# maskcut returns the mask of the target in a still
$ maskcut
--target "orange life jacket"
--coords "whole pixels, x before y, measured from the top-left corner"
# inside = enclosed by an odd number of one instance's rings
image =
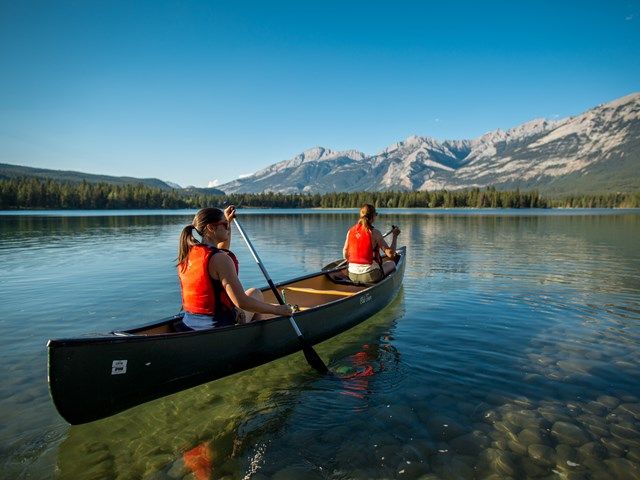
[[[348,243],[347,254],[349,263],[364,264],[372,264],[374,260],[378,261],[379,256],[373,247],[371,232],[359,223],[351,228],[348,233]]]
[[[220,280],[214,280],[209,274],[208,266],[212,255],[222,251],[229,255],[233,261],[237,272],[239,271],[239,264],[237,259],[231,251],[202,244],[191,247],[187,259],[178,266],[178,274],[181,286],[183,309],[189,313],[209,315],[219,319],[229,316],[234,316],[235,306],[222,286]]]

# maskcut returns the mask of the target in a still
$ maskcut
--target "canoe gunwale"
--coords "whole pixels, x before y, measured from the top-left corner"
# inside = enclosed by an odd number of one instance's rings
[[[146,402],[256,367],[299,351],[300,345],[286,317],[275,317],[266,320],[239,325],[197,331],[140,335],[111,333],[98,337],[88,337],[54,340],[48,341],[48,387],[54,404],[61,416],[71,424],[87,423],[113,415]],[[386,307],[396,296],[401,289],[406,265],[406,247],[401,247],[396,271],[377,283],[355,292],[352,296],[338,298],[296,314],[296,318],[307,340],[313,345],[336,336],[363,322]],[[181,313],[128,331],[162,326],[183,318]],[[321,271],[281,283],[280,287],[330,272]],[[229,349],[231,344],[238,348]]]
[[[47,347],[66,346],[95,343],[125,343],[137,341],[150,341],[164,339],[177,336],[184,337],[198,335],[212,335],[233,329],[262,328],[267,325],[277,322],[288,321],[288,317],[280,316],[240,325],[233,325],[218,327],[208,330],[200,330],[151,334],[144,334],[128,333],[132,331],[146,330],[172,323],[182,319],[184,312],[163,319],[124,330],[115,330],[99,336],[89,336],[72,338],[52,339],[48,340]],[[353,301],[354,297],[359,297],[374,290],[380,289],[390,281],[398,270],[395,270],[378,283],[367,286],[353,295],[337,299],[296,313],[294,318],[302,320],[306,317],[343,302]],[[275,284],[279,289],[288,285],[319,276],[344,270],[345,266],[334,269],[319,271]],[[405,246],[397,250],[402,253],[397,265],[405,261]],[[270,287],[266,286],[259,289],[263,291],[269,291]]]

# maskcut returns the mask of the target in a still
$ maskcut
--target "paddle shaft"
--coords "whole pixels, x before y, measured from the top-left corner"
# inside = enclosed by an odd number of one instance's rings
[[[297,324],[292,316],[290,316],[289,321],[297,336],[300,343],[301,343],[305,357],[310,365],[317,370],[323,373],[328,372],[328,369],[322,360],[309,344],[305,340]],[[254,259],[258,265],[275,297],[280,305],[284,305],[285,303],[272,280],[248,237],[236,217],[234,218],[235,224],[238,230],[248,247]]]
[[[241,226],[237,219],[234,219],[237,228],[240,234],[246,243],[254,259],[265,277],[279,304],[284,305],[285,303],[268,273],[251,242]]]
[[[391,231],[390,229],[387,233],[386,232],[383,236],[383,238],[385,238],[393,232],[393,230],[397,227],[394,225],[392,225]]]

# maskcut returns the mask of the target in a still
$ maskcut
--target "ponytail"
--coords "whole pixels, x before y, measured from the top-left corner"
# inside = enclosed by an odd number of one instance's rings
[[[193,236],[194,229],[201,237],[204,232],[208,224],[217,222],[224,218],[224,212],[218,208],[208,207],[198,211],[193,220],[192,224],[186,226],[182,229],[179,240],[177,264],[181,269],[185,268],[190,249],[194,246],[202,243]]]
[[[375,207],[370,204],[363,204],[360,210],[360,217],[358,223],[364,227],[368,230],[373,230],[373,221],[374,217],[377,213]]]
[[[177,263],[180,267],[187,258],[191,247],[200,243],[193,235],[193,230],[195,230],[195,225],[186,225],[183,229],[180,235],[178,252]]]

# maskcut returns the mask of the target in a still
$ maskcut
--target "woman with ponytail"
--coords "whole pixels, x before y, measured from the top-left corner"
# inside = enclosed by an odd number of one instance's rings
[[[287,316],[293,313],[291,306],[265,303],[260,290],[252,288],[245,291],[238,277],[238,260],[229,249],[231,240],[231,222],[236,215],[235,206],[229,206],[224,211],[212,207],[204,208],[197,212],[191,224],[184,227],[180,236],[177,263],[178,274],[181,287],[184,313],[183,324],[186,330],[197,330],[249,322],[261,319],[260,313]],[[201,237],[200,241],[194,235],[194,231]]]
[[[369,204],[362,204],[359,221],[348,231],[343,250],[343,256],[349,262],[348,271],[349,277],[352,281],[362,283],[375,283],[379,281],[395,269],[395,264],[392,260],[381,262],[380,250],[384,251],[389,260],[395,256],[397,238],[401,231],[395,226],[392,231],[393,238],[390,247],[386,242],[379,230],[373,227],[373,223],[377,215],[375,207]]]

